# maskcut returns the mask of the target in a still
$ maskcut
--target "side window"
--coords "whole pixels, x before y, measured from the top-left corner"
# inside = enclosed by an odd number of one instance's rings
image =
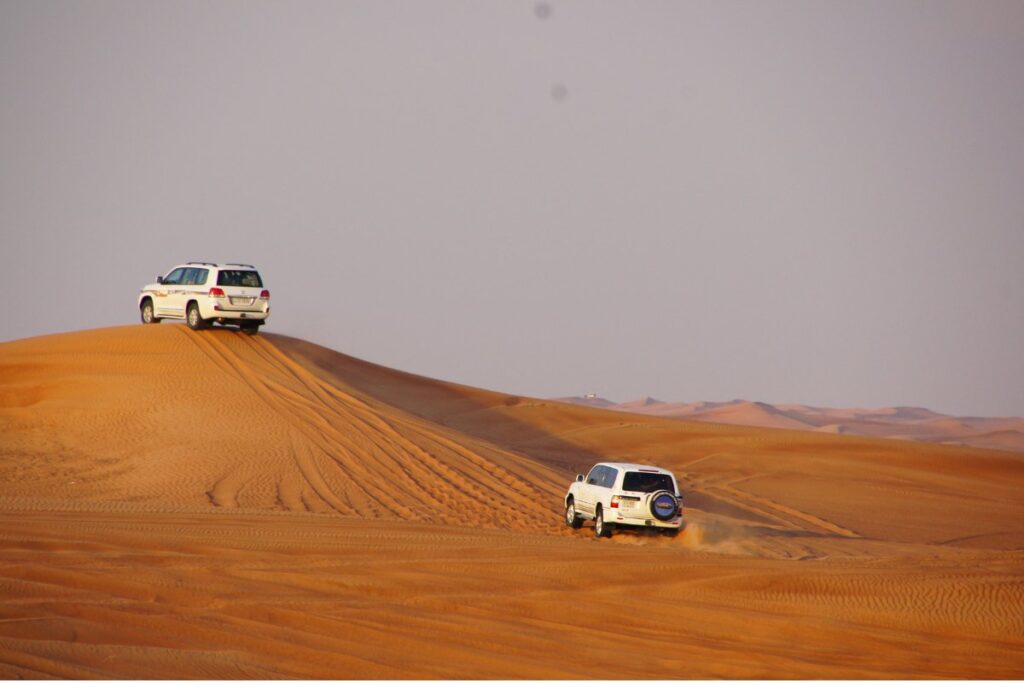
[[[192,285],[197,286],[205,284],[208,274],[208,270],[200,268],[187,268],[182,284],[187,285]]]
[[[613,488],[618,475],[618,470],[607,466],[603,485],[607,488]]]
[[[604,466],[596,484],[606,488],[611,488],[614,484],[617,472],[614,468]]]
[[[587,480],[587,483],[602,487],[609,488],[613,485],[615,477],[617,473],[616,469],[601,465],[597,465],[592,471]]]
[[[185,268],[176,268],[164,278],[164,284],[173,284],[175,285],[182,284],[182,280],[186,270]]]

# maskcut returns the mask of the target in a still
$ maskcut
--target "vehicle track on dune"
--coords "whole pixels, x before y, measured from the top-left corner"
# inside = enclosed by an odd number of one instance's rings
[[[370,399],[342,390],[316,377],[266,340],[218,330],[199,333],[182,329],[182,333],[223,373],[243,383],[285,423],[289,436],[285,458],[275,455],[281,448],[253,455],[259,466],[234,460],[206,494],[213,505],[229,507],[242,506],[275,507],[299,511],[329,511],[366,518],[394,518],[500,528],[547,530],[557,529],[551,506],[559,500],[556,474],[543,465]],[[272,470],[277,481],[255,483],[256,472],[264,478]],[[251,499],[258,488],[266,493]]]
[[[733,504],[744,507],[759,514],[774,518],[785,524],[794,528],[825,532],[849,538],[860,538],[859,534],[851,530],[812,514],[767,498],[743,491],[732,485],[738,482],[717,483],[707,489],[712,492],[719,492]]]
[[[705,495],[745,511],[764,521],[778,526],[784,529],[805,531],[854,539],[862,537],[857,532],[804,510],[743,490],[737,486],[759,475],[745,475],[738,478],[720,475],[710,476],[701,476],[691,472],[687,476],[687,483],[698,489]],[[713,454],[697,460],[706,460],[719,454]]]

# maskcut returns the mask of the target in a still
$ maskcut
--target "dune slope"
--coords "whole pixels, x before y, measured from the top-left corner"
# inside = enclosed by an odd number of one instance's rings
[[[179,324],[99,330],[0,343],[0,677],[659,677],[982,677],[1020,678],[1024,665],[1024,455],[1009,452],[676,420],[500,394],[388,369],[277,334],[252,338],[221,328],[195,334]],[[633,460],[671,466],[682,479],[690,523],[677,540],[626,533],[597,542],[587,527],[574,533],[560,523],[561,496],[572,475],[601,459]]]
[[[472,517],[476,525],[536,527],[551,505],[540,503],[555,495],[561,478],[542,465],[377,402],[356,391],[344,391],[313,376],[263,337],[249,338],[221,328],[195,335],[179,324],[155,328],[121,328],[58,336],[6,345],[1,371],[6,384],[1,473],[6,480],[23,482],[18,491],[22,497],[51,498],[56,493],[64,505],[86,501],[137,503],[174,508],[240,507],[245,509],[332,512],[366,518],[399,518],[453,523]]]

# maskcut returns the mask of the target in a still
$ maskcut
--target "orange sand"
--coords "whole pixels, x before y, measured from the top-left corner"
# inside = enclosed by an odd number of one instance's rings
[[[874,409],[847,409],[823,408],[792,404],[773,405],[764,403],[740,400],[718,403],[710,402],[676,403],[659,401],[651,398],[617,404],[597,396],[559,398],[562,402],[641,414],[727,424],[799,430],[812,430],[828,433],[904,439],[925,442],[1019,451],[1024,452],[1024,417],[956,417],[940,414],[923,408],[897,407]]]
[[[1024,676],[1024,454],[802,431],[730,426],[624,413],[488,392],[384,369],[298,340],[272,335],[250,338],[224,328],[193,333],[180,324],[103,329],[0,344],[0,677],[442,677],[670,678],[743,677],[883,678]],[[573,474],[602,459],[646,461],[673,468],[682,479],[690,523],[677,540],[624,532],[605,542],[561,526],[561,497]]]

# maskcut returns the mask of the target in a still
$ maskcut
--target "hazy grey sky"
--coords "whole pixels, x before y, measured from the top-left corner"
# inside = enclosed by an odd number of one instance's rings
[[[922,405],[959,414],[1024,414],[1024,2],[477,2],[1,2],[0,28],[0,340],[137,321],[135,298],[140,287],[184,259],[237,260],[258,264],[274,296],[269,331],[297,336],[386,365],[467,384],[541,397],[597,392],[618,401],[648,395],[678,400],[743,398],[840,406]]]

